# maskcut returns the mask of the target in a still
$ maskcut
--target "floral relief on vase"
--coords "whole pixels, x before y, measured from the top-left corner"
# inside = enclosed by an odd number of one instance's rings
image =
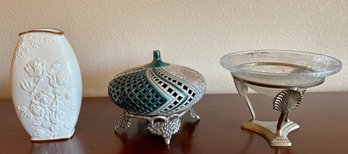
[[[23,38],[21,38],[18,44],[18,48],[15,53],[15,57],[16,61],[21,60],[23,60],[25,57],[29,52],[29,47],[38,48],[42,47],[48,43],[49,42],[53,42],[54,40],[52,39],[39,34],[30,33],[30,34],[23,36]]]
[[[20,81],[20,85],[22,89],[27,92],[31,99],[27,103],[28,105],[17,106],[17,110],[18,110],[20,114],[20,118],[26,118],[31,120],[31,124],[35,128],[30,133],[32,137],[39,138],[54,138],[58,133],[62,133],[66,130],[71,130],[74,126],[78,118],[74,118],[69,122],[64,122],[64,118],[66,118],[66,109],[70,110],[74,110],[76,104],[72,103],[71,98],[71,94],[72,86],[71,79],[66,75],[67,73],[63,71],[61,67],[67,63],[63,60],[57,60],[48,66],[45,60],[40,60],[39,57],[31,60],[25,65],[24,69],[28,78]]]

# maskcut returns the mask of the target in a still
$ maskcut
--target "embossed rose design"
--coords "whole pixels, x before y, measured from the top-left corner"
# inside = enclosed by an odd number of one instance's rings
[[[60,96],[65,95],[66,98],[69,99],[70,99],[71,96],[69,88],[70,90],[71,88],[71,82],[63,72],[58,72],[57,75],[52,76],[52,77],[49,82],[51,86],[55,88],[53,91],[56,95]]]
[[[40,106],[38,102],[33,101],[31,105],[30,104],[29,108],[31,112],[34,116],[38,116],[40,117],[44,115],[45,114],[45,110],[44,108]]]
[[[44,118],[36,118],[35,124],[34,122],[33,124],[38,126],[42,126],[42,127],[47,129],[51,131],[49,132],[56,134],[54,133],[62,132],[64,129],[64,122],[60,120],[52,120],[48,121],[43,119]]]
[[[53,88],[57,88],[60,87],[65,86],[65,87],[70,85],[70,81],[63,72],[58,72],[57,75],[53,75],[49,82],[51,86],[55,87]]]
[[[42,81],[42,79],[45,74],[46,64],[45,62],[42,62],[37,58],[34,60],[29,61],[29,63],[25,66],[24,70],[28,73],[29,77],[35,78],[34,79],[34,81],[37,85],[41,79]]]
[[[53,98],[45,92],[44,91],[40,91],[34,98],[32,101],[32,102],[29,107],[32,114],[36,116],[40,116],[45,115],[45,109],[49,106],[50,106],[53,100]]]
[[[16,52],[15,54],[16,60],[23,60],[29,52],[29,47],[38,48],[42,47],[48,43],[49,42],[53,42],[53,40],[47,37],[41,36],[43,35],[33,34],[27,34],[29,35],[25,35],[23,39],[20,39],[20,45],[17,47],[19,47]]]
[[[74,121],[71,123],[65,123],[61,120],[66,116],[64,111],[61,110],[68,107],[70,108],[76,106],[70,102],[72,86],[71,80],[61,68],[62,65],[66,64],[66,60],[58,60],[54,62],[49,66],[46,66],[46,62],[37,58],[29,61],[24,68],[31,80],[23,80],[19,82],[23,90],[27,91],[30,95],[34,95],[30,102],[29,106],[18,106],[17,108],[20,113],[20,116],[24,118],[28,118],[32,119],[31,124],[39,128],[32,132],[31,134],[36,137],[41,138],[46,138],[51,137],[58,133],[71,128],[74,126]],[[48,83],[44,88],[43,84]]]
[[[41,35],[34,34],[30,34],[25,36],[24,35],[24,40],[27,40],[26,44],[27,43],[29,43],[32,47],[37,48],[44,46],[46,44],[48,43],[46,42],[50,42],[53,41],[49,38],[45,37]]]
[[[55,133],[49,132],[47,132],[43,130],[39,129],[35,129],[35,131],[30,134],[33,136],[39,138],[49,138],[55,135],[53,134]]]
[[[61,86],[65,84],[66,78],[65,74],[63,72],[59,72],[56,76],[56,80],[57,84]]]
[[[45,136],[45,131],[44,130],[36,129],[35,130],[32,134],[32,136],[40,138],[44,138]]]
[[[36,96],[35,95],[34,101],[38,101],[40,104],[41,105],[48,106],[53,100],[51,96],[49,94],[44,91],[39,92]]]
[[[50,124],[50,122],[46,122],[47,126],[47,128],[53,132],[57,133],[58,132],[62,132],[63,130],[64,123],[62,121],[58,120],[56,120],[52,121]]]

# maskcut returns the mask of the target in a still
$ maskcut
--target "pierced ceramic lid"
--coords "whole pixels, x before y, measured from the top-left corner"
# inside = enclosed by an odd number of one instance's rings
[[[206,87],[204,79],[202,75],[196,71],[187,67],[165,63],[160,59],[160,51],[153,51],[153,61],[150,63],[142,66],[127,70],[119,74],[109,83],[108,90],[109,95],[114,103],[130,113],[142,115],[166,115],[186,110],[201,99],[205,92]]]

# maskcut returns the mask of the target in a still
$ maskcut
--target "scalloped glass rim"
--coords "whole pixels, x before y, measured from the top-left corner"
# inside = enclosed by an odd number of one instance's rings
[[[311,52],[301,51],[290,50],[268,49],[264,49],[260,50],[255,50],[239,51],[227,54],[220,58],[220,64],[226,69],[230,71],[234,75],[249,75],[262,76],[268,78],[282,78],[286,77],[294,79],[299,78],[303,79],[306,78],[324,78],[328,76],[332,75],[340,71],[342,67],[342,65],[341,61],[336,58],[322,54],[315,53]],[[238,68],[239,64],[237,65],[233,62],[229,60],[231,57],[236,58],[236,56],[243,56],[247,54],[254,53],[263,53],[261,52],[265,52],[273,54],[287,54],[291,55],[292,54],[302,56],[314,56],[323,58],[329,60],[330,63],[320,63],[320,65],[330,66],[332,67],[325,67],[330,69],[317,70],[313,70],[313,72],[307,72],[285,73],[276,73],[264,72],[249,70],[245,70]],[[319,64],[319,62],[314,62],[313,60],[313,63],[315,63]]]

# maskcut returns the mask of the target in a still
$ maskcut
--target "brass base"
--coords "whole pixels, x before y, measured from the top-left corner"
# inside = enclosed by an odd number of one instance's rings
[[[271,146],[291,146],[291,143],[287,136],[290,132],[299,128],[299,125],[291,121],[287,122],[283,122],[283,125],[282,125],[278,136],[276,130],[278,121],[260,121],[254,120],[252,121],[248,121],[243,123],[241,127],[244,129],[250,130],[259,134],[263,136],[268,141]]]

